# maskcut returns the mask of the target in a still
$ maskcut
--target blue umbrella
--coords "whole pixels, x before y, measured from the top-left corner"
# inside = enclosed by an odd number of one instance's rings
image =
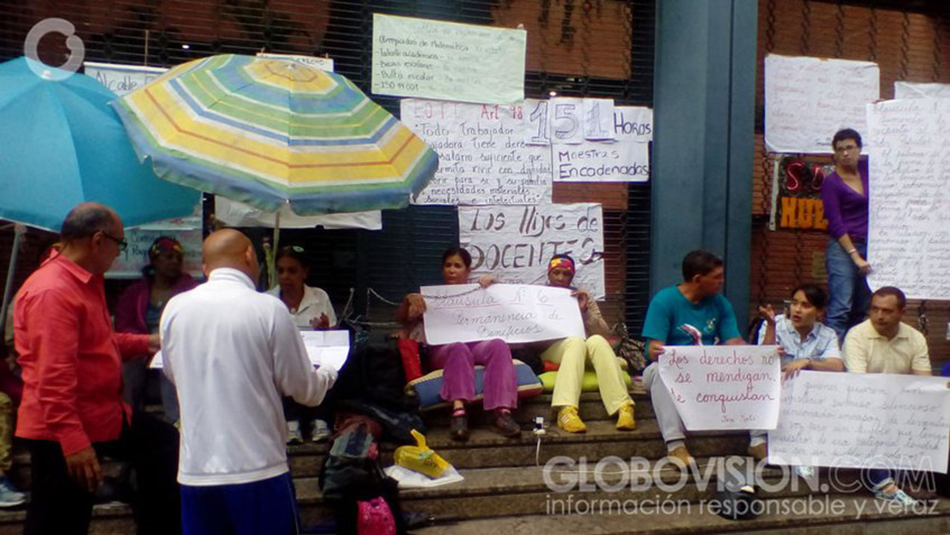
[[[57,231],[69,210],[81,202],[94,201],[114,208],[128,227],[191,214],[199,199],[198,191],[158,179],[149,165],[139,162],[122,123],[108,102],[118,97],[95,79],[78,73],[58,82],[39,75],[30,68],[30,62],[39,73],[53,73],[55,69],[24,57],[0,64],[0,218],[40,228]],[[0,312],[0,333],[2,333],[19,236],[17,232]]]
[[[94,201],[114,208],[128,227],[191,214],[201,195],[194,190],[157,178],[150,165],[139,162],[128,138],[123,124],[108,103],[118,97],[95,79],[81,74],[76,74],[62,81],[53,81],[37,75],[29,67],[27,57],[0,64],[0,207],[0,218],[42,228],[57,231],[68,210],[83,202]],[[40,72],[56,69],[34,62]]]

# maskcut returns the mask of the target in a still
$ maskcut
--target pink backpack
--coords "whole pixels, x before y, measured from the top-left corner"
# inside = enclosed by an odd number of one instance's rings
[[[397,535],[395,521],[391,509],[383,497],[377,497],[371,500],[358,502],[358,507],[357,530],[358,535]]]

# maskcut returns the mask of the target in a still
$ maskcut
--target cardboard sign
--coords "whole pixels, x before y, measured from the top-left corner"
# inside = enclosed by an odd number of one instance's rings
[[[885,468],[929,471],[948,473],[948,436],[950,432],[950,391],[947,387],[947,378],[884,374],[860,374],[805,371],[783,385],[779,426],[768,434],[769,461],[774,464],[861,468]]]
[[[839,129],[852,128],[863,134],[866,130],[865,105],[880,99],[880,74],[878,65],[872,62],[806,57],[792,57],[770,54],[765,57],[765,142],[767,151],[781,153],[812,153],[825,154],[833,152],[831,142],[833,136]]]
[[[378,94],[492,104],[520,104],[524,97],[525,58],[527,34],[526,30],[508,29],[377,14],[373,15],[372,92]]]
[[[545,286],[494,284],[484,289],[477,284],[429,286],[420,288],[426,302],[424,321],[427,342],[432,345],[500,339],[510,343],[519,343],[560,339],[571,336],[585,337],[584,325],[576,298],[572,296],[570,290]]]
[[[550,202],[552,185],[550,151],[548,147],[526,145],[522,105],[503,106],[406,99],[401,101],[401,121],[435,150],[439,156],[439,168],[429,185],[412,200],[413,204],[472,205],[532,205]]]
[[[460,244],[472,254],[473,275],[493,274],[502,281],[529,284],[547,284],[546,271],[548,261],[554,254],[570,254],[575,261],[576,269],[574,286],[588,291],[595,299],[602,300],[605,296],[604,261],[601,254],[604,250],[603,229],[603,217],[601,205],[592,203],[577,203],[515,207],[505,206],[458,207]]]
[[[90,62],[84,62],[84,73],[100,82],[117,95],[121,97],[146,85],[164,74],[169,69],[165,68]]]
[[[778,420],[781,385],[780,359],[778,355],[778,346],[666,346],[659,360],[659,374],[665,388],[670,391],[681,419],[688,430],[759,429],[774,429]]]
[[[950,173],[950,153],[945,149],[950,139],[946,126],[950,120],[950,99],[914,99],[882,102],[868,107],[869,137],[869,225],[868,260],[873,269],[867,279],[872,289],[888,286],[900,287],[910,299],[950,300],[950,286],[945,279],[950,266],[950,193],[946,178]]]

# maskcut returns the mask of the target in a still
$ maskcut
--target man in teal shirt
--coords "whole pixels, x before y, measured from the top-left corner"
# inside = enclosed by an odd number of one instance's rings
[[[644,370],[643,379],[644,385],[650,390],[653,406],[662,435],[667,445],[669,456],[687,465],[695,462],[685,446],[685,428],[678,414],[670,393],[658,376],[657,360],[665,345],[677,346],[688,345],[745,344],[739,332],[733,306],[719,293],[724,282],[723,260],[708,251],[696,250],[687,254],[682,262],[683,282],[678,285],[665,288],[656,294],[650,303],[642,333],[642,337],[649,340],[649,356],[653,363]]]

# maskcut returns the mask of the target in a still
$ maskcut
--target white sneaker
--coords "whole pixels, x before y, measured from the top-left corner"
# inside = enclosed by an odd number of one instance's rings
[[[875,493],[875,497],[883,500],[896,502],[909,507],[915,506],[918,503],[917,500],[908,495],[903,490],[899,489],[889,496],[882,490]]]
[[[300,424],[298,420],[286,422],[288,426],[287,445],[298,445],[303,443],[303,438],[302,433],[300,429]]]
[[[816,472],[814,467],[810,466],[796,466],[795,469],[796,474],[801,478],[806,480],[811,479],[815,476]]]
[[[312,420],[312,433],[311,438],[312,442],[322,442],[326,440],[331,436],[331,432],[326,421],[320,419]]]
[[[0,507],[13,507],[21,505],[26,502],[26,496],[15,488],[8,478],[0,476]]]

